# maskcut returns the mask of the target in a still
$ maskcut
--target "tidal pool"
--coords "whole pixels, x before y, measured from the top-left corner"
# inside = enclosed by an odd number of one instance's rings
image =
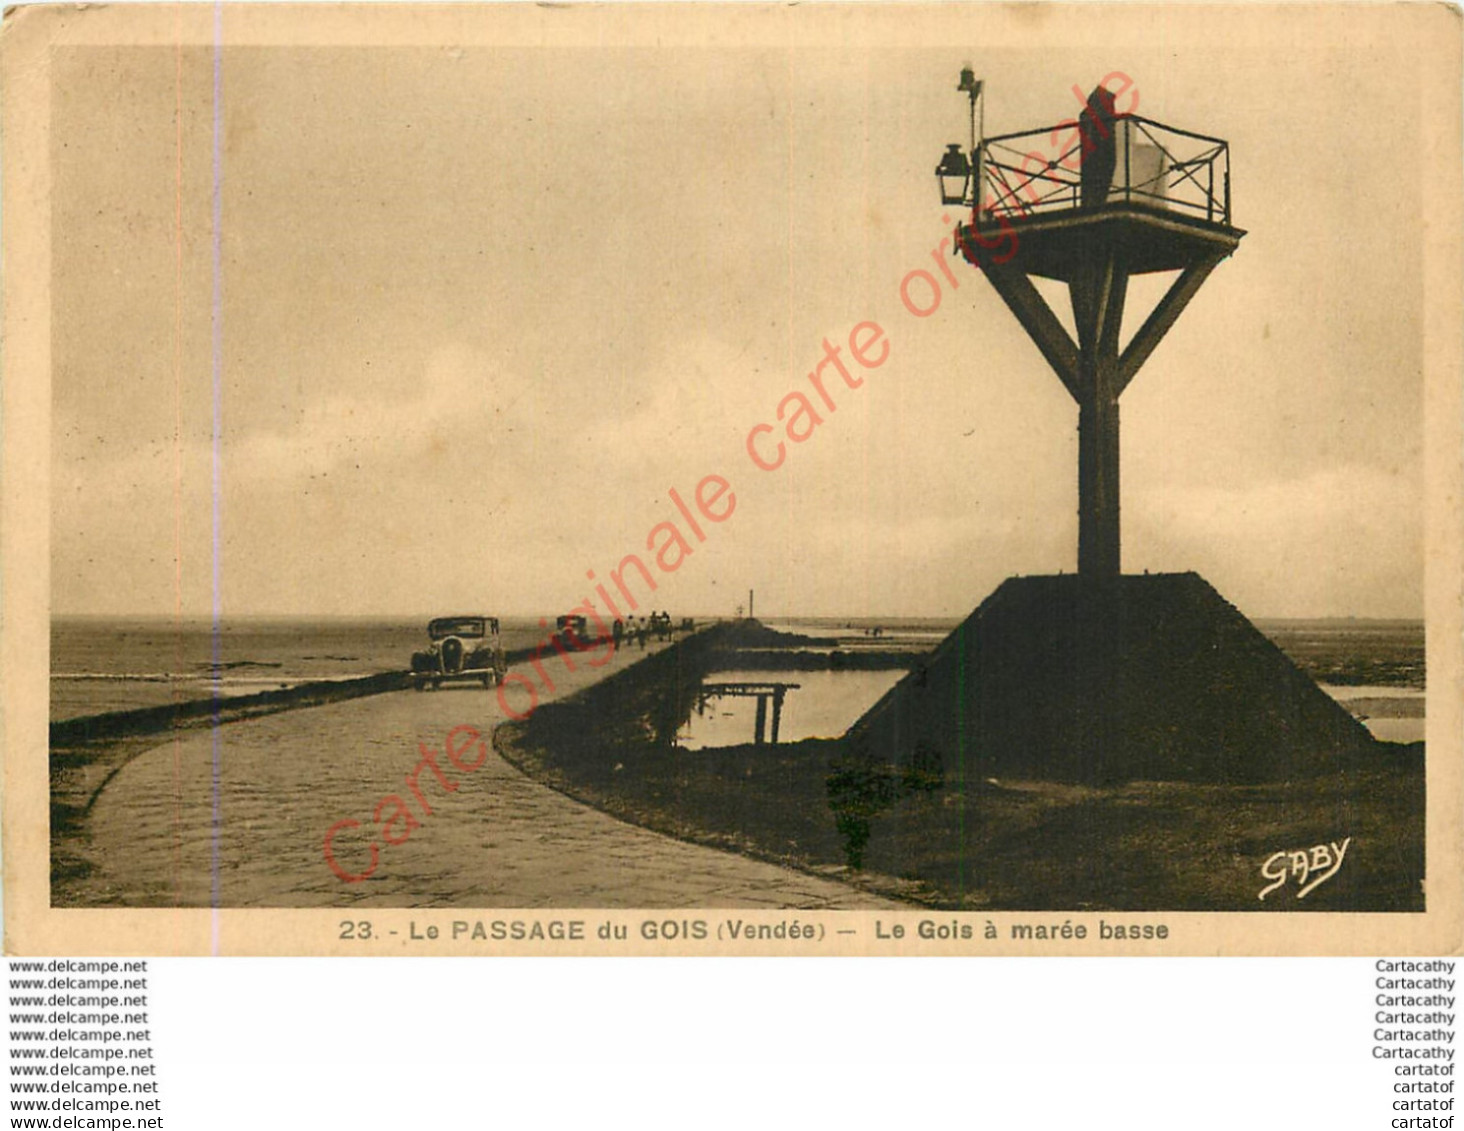
[[[770,671],[740,670],[711,673],[706,683],[766,682],[799,684],[785,695],[779,734],[779,742],[792,742],[814,737],[838,738],[906,673],[903,669],[841,671]],[[694,712],[678,731],[676,744],[688,750],[736,745],[754,742],[757,699],[726,696],[709,700],[701,714]],[[771,704],[767,727],[771,727]]]

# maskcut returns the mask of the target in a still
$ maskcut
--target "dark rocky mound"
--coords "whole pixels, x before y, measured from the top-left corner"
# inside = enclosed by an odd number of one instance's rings
[[[771,628],[756,619],[747,618],[727,623],[716,639],[717,648],[740,650],[775,648],[794,648],[814,646],[826,648],[830,645],[829,641],[801,634],[782,632]]]
[[[543,704],[534,713],[535,724],[542,730],[550,725],[579,729],[583,741],[609,745],[647,741],[667,747],[693,710],[701,683],[710,674],[743,657],[748,649],[798,649],[819,641],[798,634],[780,633],[751,618],[714,624],[659,651],[565,699]]]
[[[973,784],[987,778],[1034,779],[1101,784],[1143,779],[1252,783],[1311,776],[1345,768],[1379,747],[1364,727],[1329,697],[1197,573],[1094,578],[1074,575],[1013,578],[1005,582],[918,667],[868,712],[848,733],[851,754],[870,761],[923,768]]]

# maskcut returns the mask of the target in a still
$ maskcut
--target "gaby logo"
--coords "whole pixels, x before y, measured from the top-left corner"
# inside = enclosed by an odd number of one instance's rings
[[[1352,838],[1348,837],[1339,843],[1333,842],[1317,845],[1308,849],[1275,852],[1260,867],[1261,875],[1272,882],[1259,892],[1258,898],[1264,901],[1268,894],[1285,885],[1294,878],[1298,884],[1297,899],[1302,899],[1320,885],[1335,876],[1340,869]]]

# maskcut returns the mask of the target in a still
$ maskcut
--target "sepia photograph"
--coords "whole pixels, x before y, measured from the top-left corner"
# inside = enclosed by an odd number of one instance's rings
[[[7,17],[5,617],[6,930],[10,946],[105,946],[110,932],[199,952],[296,953],[444,941],[735,950],[745,941],[873,952],[908,936],[953,946],[1277,953],[1459,945],[1459,20],[1441,6],[669,6],[35,8]]]

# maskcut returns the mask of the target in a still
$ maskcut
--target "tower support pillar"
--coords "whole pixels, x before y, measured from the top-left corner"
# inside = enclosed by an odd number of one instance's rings
[[[1094,395],[1086,397],[1079,404],[1079,517],[1078,572],[1085,575],[1118,575],[1120,571],[1119,398],[1096,391]]]
[[[1064,230],[1069,253],[1062,275],[1051,274],[1052,262],[1044,263],[1044,271],[1068,283],[1077,340],[1066,330],[1033,283],[1019,252],[1003,260],[972,251],[969,243],[957,240],[964,254],[978,266],[1023,327],[1079,407],[1079,522],[1078,573],[1087,576],[1118,576],[1121,571],[1119,443],[1119,397],[1216,265],[1230,253],[1239,234],[1230,235],[1227,247],[1197,251],[1125,346],[1120,347],[1127,286],[1133,268],[1120,243],[1098,231]],[[1107,210],[1093,207],[1095,225]]]

